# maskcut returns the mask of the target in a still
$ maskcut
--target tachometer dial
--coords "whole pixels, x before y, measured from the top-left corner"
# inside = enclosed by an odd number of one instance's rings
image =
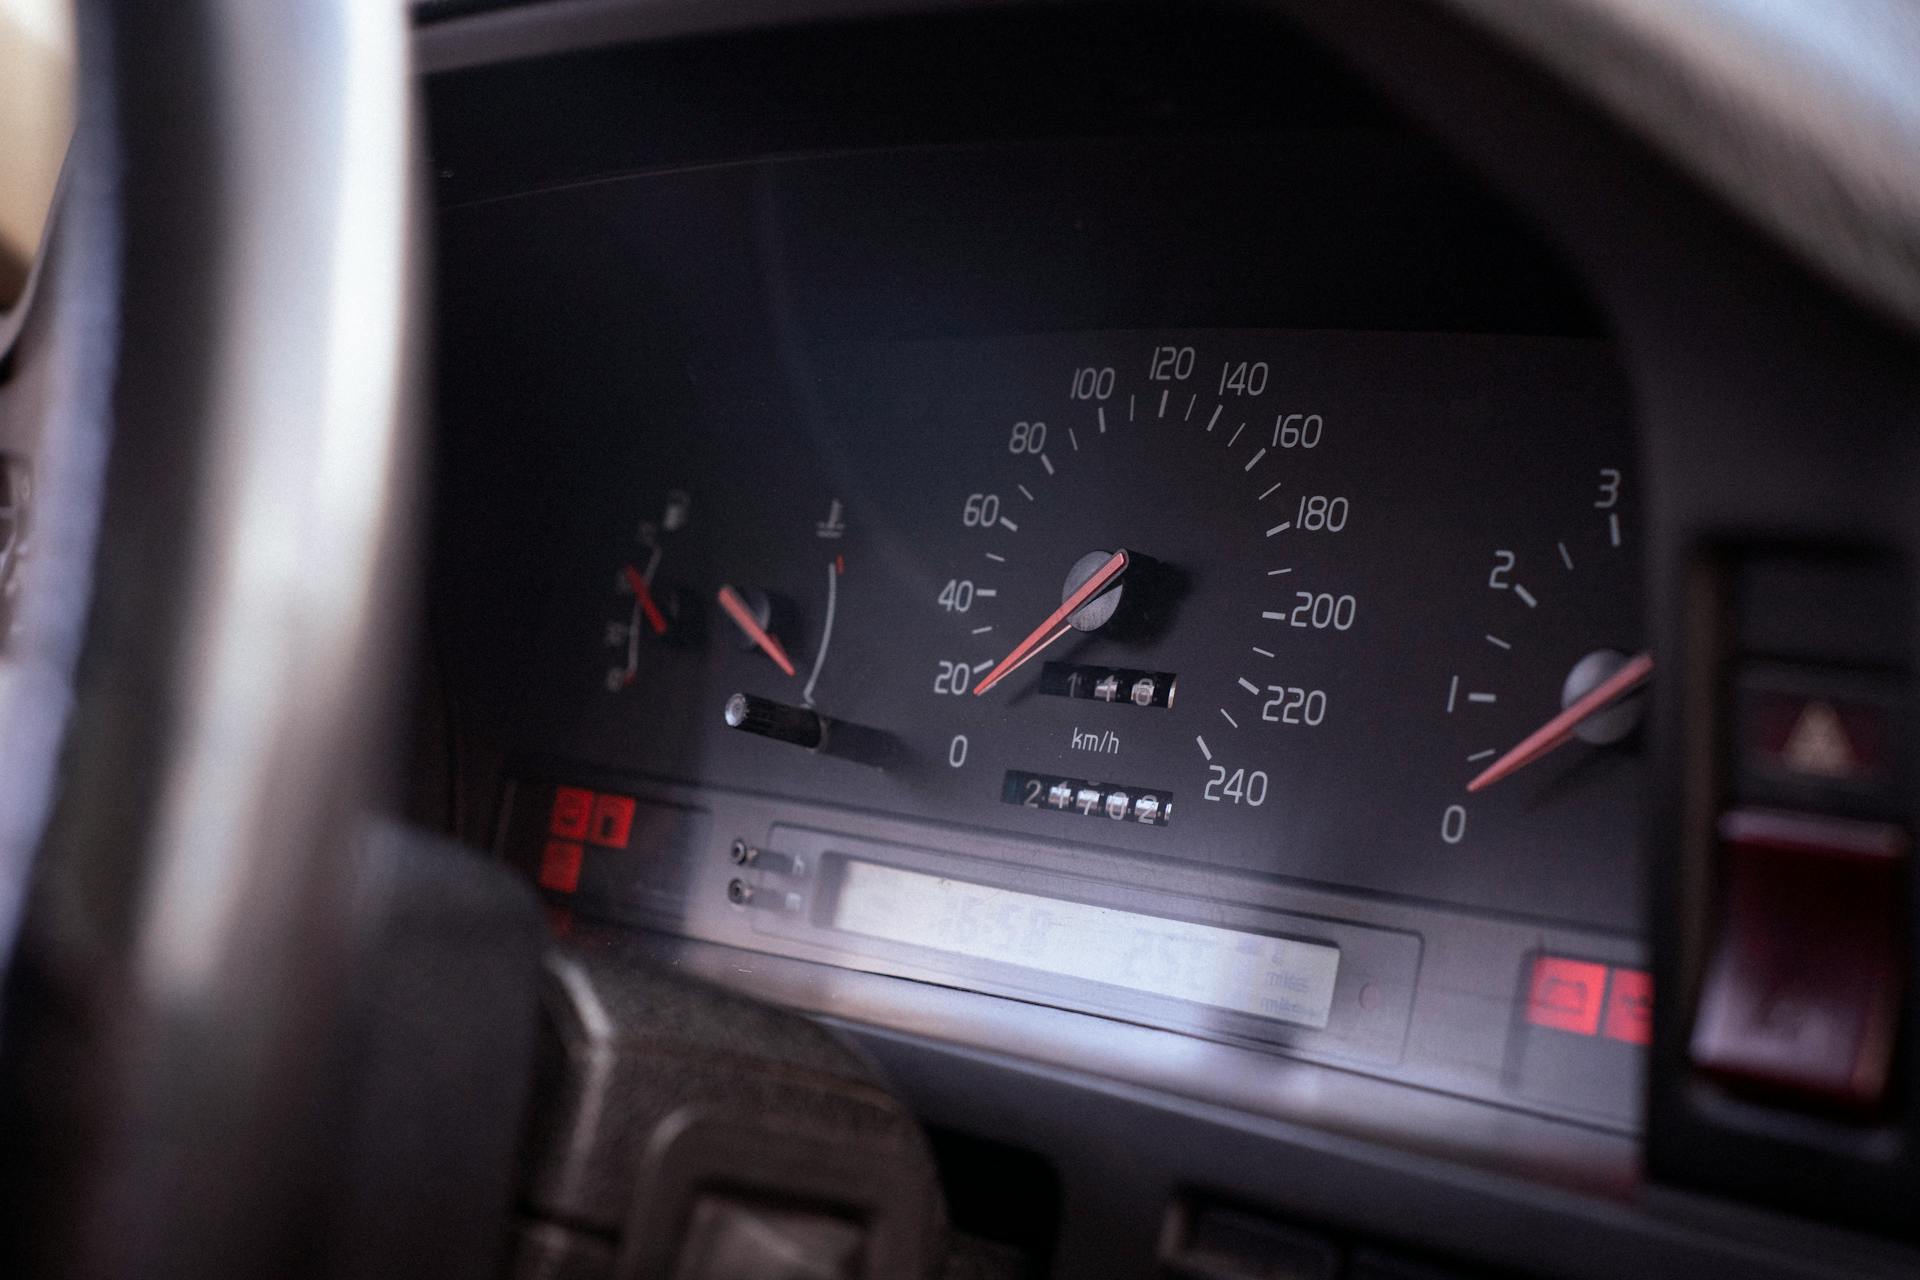
[[[1640,720],[1643,688],[1655,668],[1651,653],[1637,652],[1637,612],[1630,607],[1632,564],[1621,519],[1623,472],[1616,466],[1597,467],[1584,491],[1569,492],[1563,510],[1574,514],[1559,538],[1527,537],[1491,551],[1482,588],[1479,645],[1471,634],[1457,644],[1461,668],[1448,675],[1444,700],[1445,727],[1438,737],[1461,752],[1461,792],[1447,799],[1437,818],[1441,841],[1451,846],[1467,845],[1482,820],[1536,828],[1560,819],[1550,801],[1541,804],[1542,791],[1589,762],[1577,751],[1558,758],[1558,772],[1535,774],[1530,799],[1481,794],[1574,743],[1583,751],[1627,745]],[[1561,614],[1579,619],[1569,626]]]

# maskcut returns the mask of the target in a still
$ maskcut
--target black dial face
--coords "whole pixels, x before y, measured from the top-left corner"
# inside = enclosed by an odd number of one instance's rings
[[[1628,663],[1641,647],[1633,526],[1636,497],[1622,395],[1603,344],[1589,340],[1404,334],[1184,330],[821,346],[791,371],[791,408],[747,386],[711,399],[707,431],[626,443],[567,489],[572,515],[551,530],[536,627],[543,659],[518,700],[535,749],[637,774],[845,803],[904,816],[1311,882],[1613,924],[1630,919],[1633,887],[1619,871],[1634,823],[1636,698],[1631,685],[1600,693],[1612,710],[1477,792],[1468,785]],[[729,725],[726,705],[738,693],[756,699],[752,725]]]

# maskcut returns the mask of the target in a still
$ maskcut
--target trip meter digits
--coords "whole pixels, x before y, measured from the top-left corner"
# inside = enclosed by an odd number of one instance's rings
[[[1587,340],[1411,334],[1223,331],[873,345],[836,353],[854,414],[888,474],[917,477],[883,500],[907,581],[868,707],[908,748],[891,785],[942,818],[1282,875],[1445,897],[1531,901],[1627,846],[1632,804],[1633,700],[1649,676],[1629,674],[1567,732],[1579,748],[1537,754],[1515,778],[1470,798],[1473,775],[1636,660],[1641,651],[1633,544],[1634,483],[1621,394],[1603,345]],[[943,454],[885,464],[886,439],[947,441]]]

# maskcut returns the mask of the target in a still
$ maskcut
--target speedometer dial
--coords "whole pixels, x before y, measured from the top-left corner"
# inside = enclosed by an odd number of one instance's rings
[[[864,471],[900,481],[866,498],[885,513],[900,589],[862,662],[870,676],[844,713],[894,732],[905,747],[889,784],[931,811],[966,821],[1274,874],[1439,897],[1467,893],[1536,903],[1576,893],[1593,909],[1592,848],[1616,856],[1631,823],[1631,717],[1478,794],[1466,791],[1476,774],[1641,648],[1633,585],[1630,459],[1617,390],[1596,344],[1542,339],[1231,332],[873,346],[837,352],[827,384],[847,389]],[[887,453],[893,440],[945,441],[935,456]],[[1622,884],[1602,910],[1626,916],[1631,888]]]

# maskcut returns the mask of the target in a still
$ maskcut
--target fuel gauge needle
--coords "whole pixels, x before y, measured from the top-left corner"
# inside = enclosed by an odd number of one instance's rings
[[[1643,684],[1654,671],[1654,658],[1650,652],[1643,652],[1630,659],[1609,677],[1580,697],[1494,762],[1466,785],[1469,793],[1478,792],[1547,755],[1570,740],[1580,724]]]
[[[1128,552],[1119,549],[1033,631],[990,671],[972,690],[976,696],[984,694],[1032,658],[1059,639],[1072,626],[1068,619],[1121,576],[1129,565]]]
[[[717,601],[744,634],[758,647],[789,677],[797,676],[797,670],[779,641],[758,622],[744,600],[731,585],[723,585],[718,592]]]
[[[622,573],[634,593],[646,622],[657,635],[664,635],[668,628],[667,621],[652,597],[648,580],[631,564],[622,567]]]

